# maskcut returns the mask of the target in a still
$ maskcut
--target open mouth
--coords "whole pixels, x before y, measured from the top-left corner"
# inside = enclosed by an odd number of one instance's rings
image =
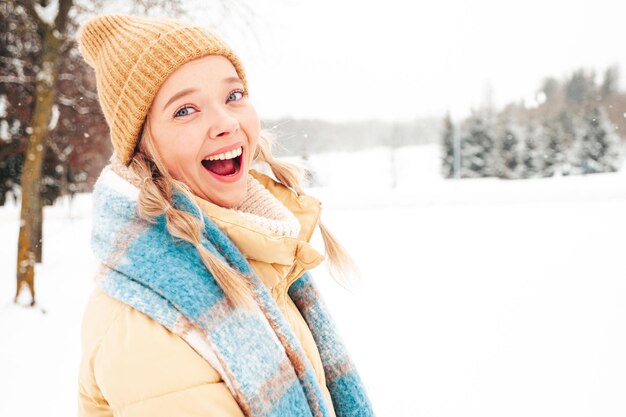
[[[243,150],[241,146],[228,152],[207,156],[201,163],[205,169],[216,175],[226,177],[235,175],[239,172],[241,165],[241,161]]]

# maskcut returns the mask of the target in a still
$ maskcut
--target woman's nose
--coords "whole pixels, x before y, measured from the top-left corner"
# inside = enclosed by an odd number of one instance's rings
[[[239,128],[239,122],[237,118],[224,109],[216,109],[210,118],[211,124],[209,130],[209,135],[211,139],[215,139],[229,136],[237,132]]]

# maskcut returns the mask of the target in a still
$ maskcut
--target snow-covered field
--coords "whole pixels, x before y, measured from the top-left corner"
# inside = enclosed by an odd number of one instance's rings
[[[624,251],[626,232],[626,173],[520,181],[482,180],[445,181],[438,179],[436,147],[424,146],[396,150],[394,175],[389,150],[376,149],[353,154],[337,154],[311,157],[310,166],[326,168],[316,176],[320,187],[310,191],[324,201],[324,222],[338,235],[362,268],[362,285],[355,293],[338,287],[320,266],[315,275],[364,379],[379,416],[462,417],[626,416],[626,265]],[[75,415],[80,318],[96,265],[89,248],[90,195],[83,195],[70,204],[65,201],[45,210],[44,262],[37,270],[38,309],[27,309],[13,305],[18,208],[10,206],[0,209],[0,417]]]

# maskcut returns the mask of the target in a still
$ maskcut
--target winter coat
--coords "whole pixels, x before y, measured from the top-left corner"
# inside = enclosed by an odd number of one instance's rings
[[[373,415],[360,379],[339,340],[307,271],[320,263],[323,257],[308,243],[320,213],[320,202],[310,197],[298,195],[266,176],[253,172],[254,178],[297,217],[300,229],[296,237],[278,236],[240,213],[198,200],[206,222],[204,245],[256,279],[255,293],[263,314],[244,314],[224,307],[223,294],[195,253],[195,248],[169,238],[162,221],[150,226],[133,218],[137,190],[108,168],[99,179],[94,196],[95,201],[94,248],[103,265],[98,282],[85,310],[82,333],[82,357],[79,376],[79,416],[127,416],[225,416],[264,415],[366,416]],[[193,211],[193,205],[178,195],[177,206]],[[216,299],[211,301],[191,299],[197,294],[207,294]],[[132,249],[138,241],[143,245],[140,252]]]

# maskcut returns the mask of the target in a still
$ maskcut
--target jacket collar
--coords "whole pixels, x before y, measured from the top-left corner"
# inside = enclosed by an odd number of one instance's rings
[[[321,209],[321,203],[313,197],[305,195],[297,195],[290,189],[259,172],[251,170],[250,175],[255,179],[294,215],[300,224],[300,230],[297,237],[281,236],[242,215],[238,210],[224,208],[197,197],[196,201],[205,214],[222,229],[248,259],[274,264],[292,266],[297,262],[305,269],[311,269],[323,261],[323,257],[310,243],[310,239],[319,220]]]

